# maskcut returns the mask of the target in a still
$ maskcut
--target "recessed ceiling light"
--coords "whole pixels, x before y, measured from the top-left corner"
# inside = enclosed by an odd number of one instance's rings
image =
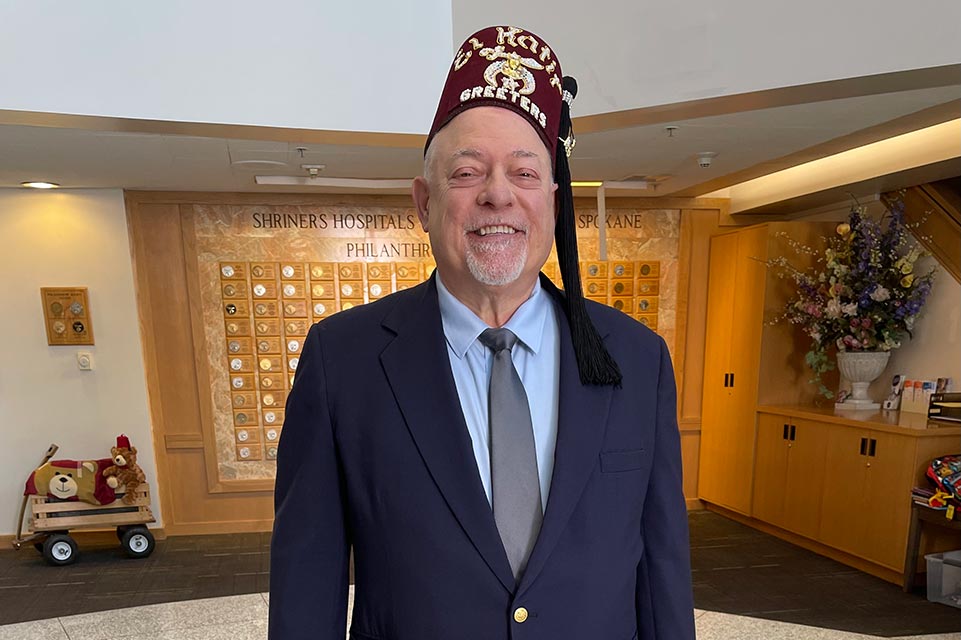
[[[53,189],[61,187],[56,183],[41,181],[25,181],[21,183],[21,186],[29,188],[40,189]]]

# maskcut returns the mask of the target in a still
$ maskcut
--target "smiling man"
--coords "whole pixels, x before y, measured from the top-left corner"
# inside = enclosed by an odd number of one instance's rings
[[[434,137],[425,157],[425,176],[416,178],[413,187],[414,198],[422,225],[429,234],[440,277],[453,294],[491,327],[501,327],[530,295],[552,247],[555,223],[555,184],[552,177],[553,152],[549,151],[526,119],[511,110],[494,106],[484,106],[464,111]]]
[[[567,153],[573,148],[569,110],[577,85],[562,75],[553,51],[537,36],[515,27],[493,27],[476,32],[456,53],[428,139],[423,175],[413,182],[414,203],[438,265],[425,284],[330,318],[312,327],[288,402],[278,461],[275,526],[271,549],[270,637],[274,640],[313,638],[340,640],[345,632],[350,552],[354,556],[355,599],[349,637],[359,640],[694,639],[686,513],[683,498],[673,370],[664,340],[622,313],[584,300],[581,294]],[[555,241],[564,284],[563,293],[539,273]]]

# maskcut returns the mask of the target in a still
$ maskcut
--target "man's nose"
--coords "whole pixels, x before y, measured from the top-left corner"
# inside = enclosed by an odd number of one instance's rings
[[[490,206],[498,209],[512,205],[514,201],[514,196],[511,182],[506,174],[500,171],[491,171],[485,183],[485,187],[479,195],[479,204]]]

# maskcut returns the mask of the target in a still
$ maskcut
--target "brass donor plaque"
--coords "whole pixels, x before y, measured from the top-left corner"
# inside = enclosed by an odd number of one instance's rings
[[[41,293],[48,345],[94,345],[94,339],[91,312],[89,306],[87,288],[81,287],[61,288],[43,287]]]

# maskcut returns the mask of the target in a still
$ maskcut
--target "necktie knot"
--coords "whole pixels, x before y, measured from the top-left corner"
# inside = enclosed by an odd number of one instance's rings
[[[491,328],[484,331],[479,337],[480,342],[491,349],[495,354],[505,349],[510,351],[517,342],[518,338],[515,334],[508,329],[504,328],[495,329]]]

